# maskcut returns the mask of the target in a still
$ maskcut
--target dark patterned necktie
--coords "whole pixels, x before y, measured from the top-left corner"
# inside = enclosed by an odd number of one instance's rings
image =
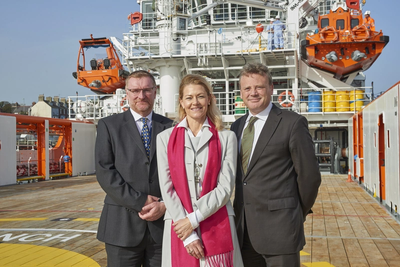
[[[143,123],[141,134],[141,138],[145,148],[147,157],[149,160],[150,154],[150,131],[147,123],[148,119],[148,118],[143,117],[139,120]]]
[[[245,175],[247,172],[248,166],[253,144],[254,136],[254,125],[255,121],[259,118],[253,116],[250,120],[248,124],[243,133],[243,136],[241,142],[241,153],[242,165],[244,173]]]

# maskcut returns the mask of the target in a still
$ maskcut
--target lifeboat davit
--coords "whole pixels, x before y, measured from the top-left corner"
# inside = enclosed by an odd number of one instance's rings
[[[306,39],[301,41],[301,57],[308,65],[335,74],[335,78],[342,79],[355,72],[366,70],[372,65],[382,52],[383,49],[389,41],[389,36],[384,36],[382,32],[372,31],[363,24],[363,18],[361,10],[349,9],[346,6],[336,7],[336,10],[330,10],[329,14],[319,16],[318,23],[318,32],[312,35],[307,35]]]
[[[88,88],[98,94],[110,94],[115,93],[116,89],[125,87],[125,80],[129,73],[128,71],[124,70],[112,42],[107,38],[93,38],[91,34],[91,39],[83,39],[79,41],[80,45],[77,66],[77,71],[73,73],[74,78],[77,79],[78,84]],[[106,58],[93,58],[87,63],[91,66],[87,67],[85,63],[85,50],[91,48],[101,48],[106,50]]]

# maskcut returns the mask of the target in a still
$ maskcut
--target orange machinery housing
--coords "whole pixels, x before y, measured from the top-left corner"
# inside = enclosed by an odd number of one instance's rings
[[[93,38],[91,34],[91,38],[79,40],[80,46],[77,63],[77,71],[73,72],[73,76],[77,81],[79,85],[86,87],[98,94],[110,94],[115,93],[116,89],[125,87],[125,78],[129,75],[128,71],[124,70],[117,53],[111,41],[105,37],[99,38]],[[108,57],[98,59],[94,58],[90,60],[90,67],[87,69],[85,62],[85,49],[89,48],[105,48]]]
[[[319,16],[318,23],[318,32],[312,35],[307,35],[306,39],[301,42],[301,55],[303,60],[310,66],[318,68],[335,74],[335,78],[341,79],[352,73],[368,69],[380,55],[383,49],[389,41],[389,37],[383,35],[382,31],[371,31],[364,25],[361,10],[338,7],[335,11],[331,10],[329,14]],[[352,7],[357,8],[354,4]]]
[[[62,176],[72,176],[72,161],[64,162],[63,169],[64,173],[52,173],[51,166],[48,174],[46,176],[46,150],[50,144],[46,143],[46,130],[50,133],[59,136],[55,149],[63,149],[63,154],[72,157],[72,123],[85,123],[87,122],[74,121],[63,119],[48,118],[42,117],[31,116],[11,114],[1,113],[4,116],[12,116],[16,118],[16,123],[17,133],[30,133],[37,136],[37,140],[34,149],[37,153],[37,165],[34,172],[27,173],[26,177],[17,177],[18,181],[34,179],[43,179],[47,176],[51,177]],[[46,129],[45,121],[48,121],[48,129]],[[22,166],[17,165],[17,169]],[[36,175],[36,177],[32,177],[32,175]]]

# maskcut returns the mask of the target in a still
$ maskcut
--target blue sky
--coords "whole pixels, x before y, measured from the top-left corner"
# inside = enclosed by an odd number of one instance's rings
[[[80,95],[92,94],[91,90],[78,85],[72,76],[72,72],[76,70],[76,65],[80,39],[89,38],[91,33],[95,37],[108,37],[112,36],[122,39],[123,33],[129,32],[130,26],[127,16],[131,13],[140,10],[136,0],[97,1],[59,0],[55,1],[45,0],[22,0],[16,1],[2,0],[0,4],[0,63],[1,91],[0,101],[5,101],[29,104],[37,100],[39,94],[63,97],[74,96],[76,91]],[[400,43],[400,33],[398,33],[400,0],[367,0],[364,10],[371,10],[371,15],[375,20],[377,30],[382,29],[385,35],[390,35],[390,41],[382,54],[371,68],[365,72],[367,79],[367,86],[374,82],[375,92],[384,91],[400,80],[400,69],[396,63],[400,61],[400,52],[398,48]]]

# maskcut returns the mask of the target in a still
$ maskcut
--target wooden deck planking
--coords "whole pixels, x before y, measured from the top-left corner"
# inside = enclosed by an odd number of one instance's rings
[[[105,195],[93,175],[77,177],[27,184],[0,187],[0,266],[45,266],[106,266],[106,255],[103,244],[96,239],[96,231]],[[305,230],[307,243],[302,253],[301,260],[304,266],[400,266],[400,224],[374,199],[355,182],[348,183],[346,175],[323,175],[323,180],[317,200],[313,208],[314,213],[308,217],[305,223]],[[64,242],[59,238],[53,238],[59,235],[63,238],[72,238]],[[68,218],[73,220],[55,220]],[[53,249],[50,254],[48,249]]]

